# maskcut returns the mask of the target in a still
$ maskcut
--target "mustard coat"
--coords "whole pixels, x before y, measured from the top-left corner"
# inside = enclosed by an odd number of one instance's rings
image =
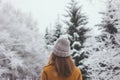
[[[82,75],[80,69],[76,67],[71,75],[65,78],[61,77],[58,76],[56,70],[55,72],[55,67],[53,65],[49,65],[44,67],[42,73],[42,77],[41,75],[42,79],[40,80],[82,80]]]

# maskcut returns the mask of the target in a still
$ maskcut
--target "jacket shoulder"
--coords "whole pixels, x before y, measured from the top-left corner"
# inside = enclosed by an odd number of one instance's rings
[[[73,76],[76,78],[73,80],[82,80],[82,74],[80,68],[76,67],[74,71]]]
[[[46,71],[53,70],[54,66],[52,65],[47,65],[43,67],[43,71]]]
[[[75,74],[81,74],[81,69],[77,67],[75,69]]]

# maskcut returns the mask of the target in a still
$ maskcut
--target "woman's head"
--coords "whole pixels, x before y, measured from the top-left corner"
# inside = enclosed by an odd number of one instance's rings
[[[66,57],[70,56],[70,43],[68,39],[66,38],[59,38],[56,42],[53,49],[53,53],[57,56],[62,57]]]
[[[59,38],[54,46],[54,48],[49,61],[49,64],[53,64],[54,65],[59,76],[63,77],[67,77],[68,76],[72,73],[74,68],[75,68],[75,66],[74,62],[73,62],[71,57],[70,54],[70,43],[68,39],[64,38],[60,38],[60,40]]]

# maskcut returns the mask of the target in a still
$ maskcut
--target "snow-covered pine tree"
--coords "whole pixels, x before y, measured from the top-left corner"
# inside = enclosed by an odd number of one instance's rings
[[[48,27],[46,28],[45,39],[47,48],[49,48],[53,46],[55,42],[62,34],[62,26],[60,22],[59,17],[56,19],[56,21],[53,29],[49,29]]]
[[[118,32],[118,25],[119,27],[118,23],[119,19],[117,16],[118,16],[117,13],[117,8],[116,10],[115,5],[113,1],[115,0],[108,0],[107,5],[108,3],[107,8],[105,12],[101,12],[99,13],[103,15],[103,16],[101,24],[98,26],[100,26],[100,30],[102,30],[102,35],[98,37],[98,41],[100,42],[104,42],[104,46],[114,48],[117,46],[119,46],[119,43],[116,42],[115,37]]]
[[[103,16],[103,20],[101,25],[98,25],[101,27],[102,31],[103,34],[99,36],[100,37],[96,39],[100,42],[97,43],[98,45],[94,44],[98,47],[99,50],[92,50],[92,54],[89,57],[84,63],[85,65],[89,66],[89,68],[88,72],[90,76],[90,80],[119,80],[120,78],[120,66],[119,68],[120,64],[120,59],[119,61],[120,55],[120,48],[119,44],[120,40],[120,37],[118,37],[119,33],[119,24],[120,26],[119,21],[120,23],[119,16],[120,18],[118,8],[115,7],[116,5],[115,1],[117,1],[117,4],[120,4],[120,1],[118,0],[108,0],[107,5],[108,3],[106,12],[102,12]],[[99,44],[100,43],[100,46]]]
[[[73,52],[72,56],[73,55],[74,56],[78,51],[79,53],[79,50],[83,47],[83,43],[84,43],[86,38],[87,38],[85,35],[85,34],[88,30],[86,27],[85,29],[85,25],[89,22],[87,22],[87,18],[81,11],[81,7],[79,7],[77,1],[73,0],[70,0],[72,1],[68,4],[67,8],[66,12],[67,10],[67,15],[64,16],[69,19],[64,21],[67,26],[68,26],[67,30],[68,38],[70,41],[71,48]],[[78,65],[80,64],[75,64]]]
[[[53,34],[54,40],[55,42],[62,34],[62,24],[60,22],[59,16],[58,16],[55,23],[55,29]]]
[[[47,26],[46,30],[44,38],[45,36],[45,39],[46,45],[50,45],[50,34]]]
[[[68,5],[66,10],[67,14],[68,15],[64,15],[65,17],[64,23],[67,25],[67,32],[66,32],[68,35],[68,39],[70,40],[70,44],[72,52],[72,56],[75,61],[76,66],[79,66],[84,64],[81,62],[80,61],[85,59],[89,57],[87,55],[89,54],[86,52],[82,52],[82,50],[84,47],[83,45],[85,41],[87,38],[87,36],[85,35],[89,30],[86,26],[87,22],[88,24],[87,18],[81,10],[83,8],[77,4],[79,3],[75,0],[71,0],[71,1]],[[82,71],[83,75],[83,79],[86,79],[87,71],[86,66],[83,66]]]

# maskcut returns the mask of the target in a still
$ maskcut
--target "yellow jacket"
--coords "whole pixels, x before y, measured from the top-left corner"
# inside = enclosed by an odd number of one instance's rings
[[[80,69],[76,67],[71,75],[65,78],[60,77],[58,76],[56,70],[55,72],[55,67],[52,65],[47,65],[49,66],[45,66],[43,69],[42,74],[41,78],[42,76],[42,80],[82,80],[82,75]]]

